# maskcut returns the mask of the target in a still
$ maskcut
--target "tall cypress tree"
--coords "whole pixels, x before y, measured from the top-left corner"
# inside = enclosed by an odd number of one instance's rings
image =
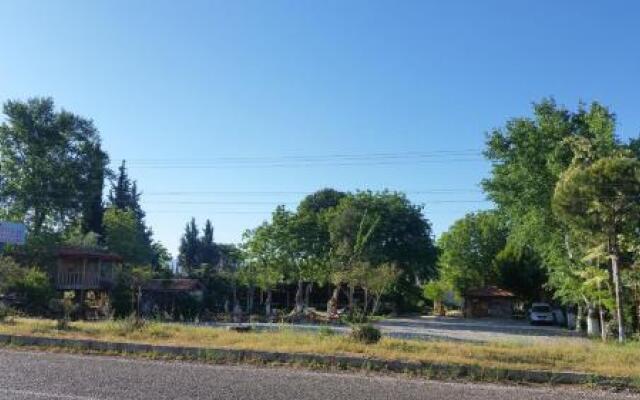
[[[83,233],[93,232],[102,235],[103,233],[103,217],[104,213],[103,192],[105,173],[109,160],[108,156],[101,148],[100,143],[88,147],[86,154],[88,160],[89,168],[86,174],[86,197],[83,202],[83,207],[81,223]]]
[[[181,239],[179,250],[179,266],[182,272],[186,273],[187,275],[191,275],[198,266],[199,238],[199,232],[194,218],[192,218],[190,222],[185,226],[185,231]]]
[[[218,264],[219,258],[219,252],[217,246],[214,241],[214,229],[211,222],[208,218],[203,229],[203,235],[199,242],[198,257],[198,264],[208,264],[211,268]]]

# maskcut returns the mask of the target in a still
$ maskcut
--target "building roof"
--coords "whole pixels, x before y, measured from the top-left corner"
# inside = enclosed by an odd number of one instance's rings
[[[120,262],[123,260],[122,257],[114,253],[111,253],[103,250],[92,248],[86,248],[71,246],[60,247],[57,251],[57,256],[65,258],[94,258],[99,259],[105,261],[115,261]]]
[[[513,293],[507,290],[499,288],[495,286],[486,286],[486,287],[471,289],[465,293],[465,297],[474,297],[483,298],[500,297],[507,298],[516,297]]]
[[[152,279],[145,284],[142,289],[147,291],[166,292],[186,292],[199,291],[204,289],[204,285],[197,279]]]

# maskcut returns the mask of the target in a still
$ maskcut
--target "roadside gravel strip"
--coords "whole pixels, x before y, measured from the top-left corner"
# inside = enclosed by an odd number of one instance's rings
[[[320,373],[283,368],[213,365],[196,363],[153,361],[102,356],[92,356],[0,349],[0,399],[13,400],[39,399],[90,400],[120,400],[129,399],[152,400],[175,399],[254,399],[267,400],[338,399],[361,400],[394,399],[473,400],[549,400],[554,399],[579,400],[616,400],[640,398],[631,394],[537,386],[533,387],[433,382],[408,378],[345,373]]]

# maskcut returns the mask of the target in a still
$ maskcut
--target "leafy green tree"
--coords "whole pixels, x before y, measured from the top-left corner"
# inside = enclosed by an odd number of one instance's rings
[[[297,212],[301,214],[314,214],[319,215],[326,211],[334,208],[339,204],[341,200],[348,196],[346,193],[330,188],[324,188],[313,193],[305,197],[300,203],[298,207]]]
[[[337,236],[348,232],[345,230],[336,230],[345,227],[334,225],[333,238],[333,264],[338,267],[333,270],[333,280],[336,285],[336,288],[329,303],[336,304],[338,299],[338,291],[341,285],[346,284],[349,290],[348,295],[348,303],[350,311],[354,312],[354,297],[355,289],[365,283],[371,264],[367,259],[366,249],[380,220],[380,217],[371,217],[365,212],[360,217],[361,219],[356,228],[355,235],[345,235]],[[344,223],[346,219],[350,219],[356,216],[352,213],[355,209],[346,209],[344,214],[336,214],[345,219],[339,222]]]
[[[463,218],[455,222],[447,232],[443,233],[438,243],[440,254],[439,264],[440,268],[440,278],[452,286],[457,293],[462,295],[469,289],[498,283],[498,272],[495,267],[494,260],[506,244],[508,232],[503,222],[497,213],[490,211],[468,214]]]
[[[616,318],[618,325],[618,339],[624,341],[624,323],[622,311],[622,290],[620,280],[620,260],[622,252],[621,248],[626,236],[635,231],[640,223],[640,162],[635,158],[613,157],[601,159],[586,167],[576,166],[564,173],[555,191],[554,200],[554,210],[560,219],[570,226],[594,235],[606,251],[611,261],[611,271],[616,302]]]
[[[520,246],[530,246],[542,259],[547,268],[552,282],[561,284],[560,280],[553,278],[555,268],[562,269],[571,262],[566,246],[568,231],[552,212],[552,198],[560,175],[578,159],[586,163],[611,155],[620,146],[615,136],[615,116],[606,107],[594,102],[588,106],[581,104],[576,112],[557,105],[553,99],[545,99],[533,105],[533,116],[510,119],[503,128],[496,129],[488,135],[485,156],[493,164],[490,177],[482,181],[482,185],[489,198],[496,204],[499,212],[504,215],[509,227],[509,240]]]
[[[0,190],[0,201],[7,212],[7,217],[26,221],[32,234],[39,235],[45,228],[56,229],[82,217],[84,231],[99,231],[102,188],[108,157],[101,149],[99,134],[91,121],[64,110],[57,112],[52,98],[32,98],[25,102],[9,100],[5,103],[3,109],[5,120],[0,126],[0,168],[2,175]]]
[[[366,191],[347,196],[328,214],[332,258],[342,264],[351,257],[360,238],[367,234],[367,240],[361,243],[362,249],[357,250],[359,260],[375,267],[387,263],[395,265],[399,272],[398,278],[389,295],[397,308],[406,308],[414,306],[422,298],[420,288],[417,282],[428,280],[435,275],[436,250],[432,240],[431,224],[422,214],[422,207],[412,204],[403,194],[394,192],[372,192]],[[373,227],[373,229],[361,229],[364,227]]]
[[[615,116],[605,107],[595,102],[588,105],[581,104],[575,112],[557,105],[552,99],[545,99],[533,105],[533,116],[510,119],[503,128],[494,130],[488,135],[485,155],[492,164],[491,176],[482,181],[482,185],[488,196],[497,206],[498,212],[503,215],[509,229],[509,242],[520,248],[529,247],[539,257],[547,272],[549,289],[554,291],[555,298],[568,304],[577,304],[579,317],[581,307],[585,302],[581,272],[587,265],[581,260],[586,251],[584,244],[589,241],[587,237],[564,223],[553,211],[552,202],[558,181],[565,171],[575,165],[587,166],[602,158],[613,156],[621,150],[621,145],[615,134]],[[632,141],[625,147],[631,150],[635,149],[636,142]]]
[[[151,265],[154,272],[159,278],[170,278],[173,274],[170,264],[172,259],[171,255],[167,249],[162,243],[158,242],[153,242],[151,246],[152,248],[152,252]]]
[[[369,269],[363,286],[367,291],[371,293],[373,297],[373,301],[371,310],[371,314],[377,314],[379,311],[382,297],[391,291],[397,280],[400,273],[393,263],[384,263],[371,269]],[[367,302],[365,298],[365,313],[367,309]]]
[[[108,208],[104,215],[105,243],[108,249],[121,256],[129,264],[146,264],[150,262],[151,254],[148,245],[139,228],[138,222],[133,211],[129,210],[123,210],[116,208]]]
[[[448,293],[452,291],[452,287],[448,282],[441,280],[432,280],[423,286],[423,294],[425,298],[433,302],[434,309],[434,313],[437,315],[444,316],[445,314],[444,302],[446,299]]]
[[[522,247],[511,244],[507,244],[507,246],[497,254],[494,260],[495,268],[498,275],[498,285],[503,288],[510,290],[520,298],[531,302],[539,299],[544,285],[547,281],[546,273],[537,254],[530,247]]]
[[[283,275],[288,282],[297,285],[294,313],[299,314],[303,312],[304,308],[304,298],[305,282],[312,281],[314,277],[315,268],[314,259],[314,253],[310,252],[306,240],[309,236],[304,233],[308,226],[305,222],[297,218],[294,212],[286,210],[284,206],[278,206],[272,214],[271,231],[277,244],[283,270]]]
[[[64,234],[64,244],[71,246],[92,249],[90,248],[98,249],[102,248],[99,235],[94,231],[84,231],[81,224],[76,224],[76,225],[67,230]]]
[[[245,232],[244,239],[243,248],[245,255],[244,273],[248,279],[253,279],[255,284],[266,293],[265,308],[265,314],[269,317],[272,313],[272,294],[273,290],[277,285],[282,283],[284,278],[283,273],[281,257],[276,240],[271,231],[271,225],[266,222],[255,229]]]

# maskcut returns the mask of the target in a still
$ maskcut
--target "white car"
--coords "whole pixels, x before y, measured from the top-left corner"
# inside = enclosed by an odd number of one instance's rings
[[[530,324],[554,324],[554,319],[553,312],[551,306],[547,303],[533,303],[529,311],[528,317]]]

